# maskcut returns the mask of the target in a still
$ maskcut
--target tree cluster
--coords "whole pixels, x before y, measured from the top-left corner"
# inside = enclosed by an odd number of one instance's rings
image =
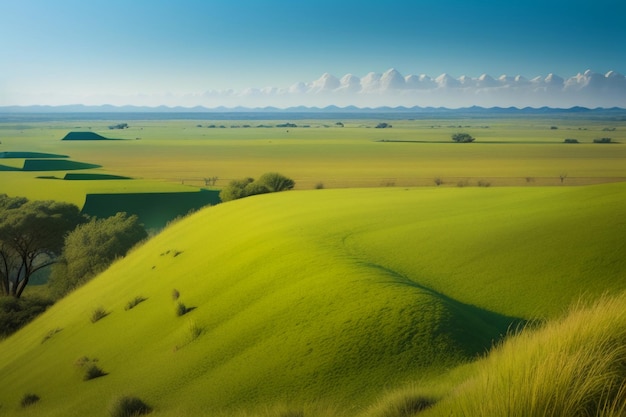
[[[93,219],[87,223],[79,225],[65,238],[64,246],[61,258],[53,267],[49,282],[50,289],[55,297],[60,297],[82,285],[104,270],[116,259],[124,256],[135,245],[146,238],[147,234],[136,215],[129,216],[125,213],[118,213],[114,216],[103,219]]]
[[[71,204],[51,201],[29,201],[25,198],[0,195],[0,294],[20,297],[33,274],[42,269],[53,264],[63,248],[65,235],[85,220],[77,206]]]
[[[291,179],[284,176],[278,173],[265,173],[255,181],[253,178],[248,178],[233,180],[220,192],[220,198],[222,202],[229,201],[254,195],[289,190],[295,186],[295,182]]]

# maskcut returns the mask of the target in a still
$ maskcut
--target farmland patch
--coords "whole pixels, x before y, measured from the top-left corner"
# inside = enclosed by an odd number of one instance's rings
[[[202,190],[193,192],[145,193],[137,193],[87,194],[85,203],[82,212],[87,215],[102,218],[109,217],[119,212],[124,212],[137,215],[147,229],[161,229],[171,220],[207,205],[213,205],[220,202],[219,191],[209,190]]]
[[[70,132],[61,140],[66,141],[78,141],[111,140],[119,140],[115,139],[108,138],[93,132],[85,131],[87,132]]]
[[[109,174],[105,174],[83,173],[66,173],[63,179],[66,180],[128,180],[132,179],[131,177]]]
[[[54,171],[77,170],[98,168],[102,167],[100,165],[68,160],[46,159],[28,159],[24,161],[23,171]]]

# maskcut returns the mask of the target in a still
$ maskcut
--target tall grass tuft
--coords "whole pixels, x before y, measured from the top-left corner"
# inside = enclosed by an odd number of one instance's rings
[[[146,300],[147,299],[141,296],[136,296],[135,298],[131,300],[126,304],[125,309],[127,311],[132,309],[142,302]]]
[[[140,399],[132,396],[124,396],[115,399],[110,405],[109,410],[111,417],[137,417],[142,415],[149,414],[153,409]]]
[[[100,307],[99,307],[92,311],[90,318],[91,323],[95,323],[105,317],[109,314],[104,308]]]
[[[611,298],[605,297],[589,308],[577,303],[564,318],[549,322],[542,328],[534,331],[526,330],[499,346],[481,363],[476,376],[466,381],[447,399],[442,401],[438,415],[531,417],[561,416],[580,417],[595,416],[612,417],[623,416],[626,409],[626,335],[626,292],[619,297]]]

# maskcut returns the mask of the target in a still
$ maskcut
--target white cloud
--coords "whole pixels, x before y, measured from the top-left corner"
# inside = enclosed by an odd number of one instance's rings
[[[612,71],[602,75],[589,70],[567,78],[554,74],[529,78],[519,75],[502,75],[494,77],[485,73],[477,77],[463,76],[455,77],[446,73],[433,77],[425,74],[415,75],[403,75],[393,68],[381,73],[371,72],[361,77],[349,73],[340,78],[326,72],[316,80],[299,82],[290,86],[272,86],[239,90],[212,90],[201,93],[175,94],[89,95],[71,95],[53,94],[34,96],[21,96],[16,93],[0,101],[0,105],[23,104],[105,104],[122,105],[177,106],[234,107],[238,106],[255,107],[326,106],[330,105],[367,107],[396,106],[448,107],[452,108],[473,106],[494,107],[540,107],[544,106],[565,108],[574,106],[595,107],[626,107],[626,76]]]
[[[263,98],[268,104],[281,106],[300,105],[320,106],[329,105],[354,105],[364,107],[389,106],[435,106],[462,107],[475,105],[488,107],[495,106],[538,107],[542,106],[563,107],[581,106],[592,107],[626,107],[626,77],[613,71],[603,74],[595,73],[589,70],[566,79],[556,74],[550,74],[529,79],[520,75],[511,76],[506,74],[496,77],[484,73],[478,77],[461,76],[457,78],[445,73],[433,78],[425,74],[404,76],[394,69],[390,69],[382,74],[371,72],[360,78],[352,74],[346,74],[340,79],[326,72],[317,80],[295,84],[278,97],[276,94],[267,93],[258,98]],[[238,95],[241,100],[251,98],[253,94],[243,91]]]

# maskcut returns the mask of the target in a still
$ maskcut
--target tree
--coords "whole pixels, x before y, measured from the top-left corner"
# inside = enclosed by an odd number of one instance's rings
[[[295,185],[295,181],[282,175],[278,173],[264,173],[257,181],[262,185],[266,186],[269,192],[278,192],[293,189]]]
[[[466,133],[457,133],[452,135],[452,139],[454,142],[461,143],[470,143],[475,141],[475,138],[470,135]]]
[[[259,194],[284,191],[292,189],[295,185],[295,181],[278,173],[269,172],[264,174],[256,181],[251,178],[247,178],[239,180],[232,180],[220,193],[220,200],[224,202]]]
[[[248,178],[230,181],[228,185],[223,189],[220,192],[219,196],[222,202],[224,202],[246,197],[245,188],[255,180],[248,177]]]
[[[59,297],[80,286],[107,268],[115,259],[126,255],[129,250],[139,242],[146,238],[147,234],[136,215],[129,216],[125,213],[119,213],[106,219],[93,219],[87,223],[80,225],[66,236],[62,256],[62,261],[54,265],[50,279],[50,287],[55,296]]]
[[[27,285],[32,275],[38,271],[55,263],[62,248],[65,235],[85,220],[79,211],[78,207],[72,204],[52,201],[29,201],[25,198],[2,195],[0,199],[0,294],[13,296],[19,298]]]

